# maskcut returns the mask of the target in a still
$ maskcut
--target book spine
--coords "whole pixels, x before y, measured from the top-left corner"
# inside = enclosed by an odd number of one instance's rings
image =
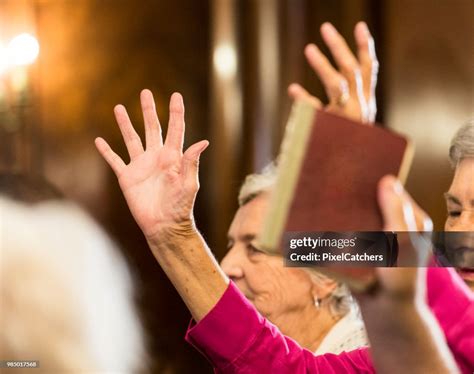
[[[293,105],[287,125],[277,161],[277,175],[276,184],[272,192],[270,199],[270,207],[267,213],[264,226],[258,241],[261,250],[271,254],[281,254],[280,245],[283,233],[286,225],[286,221],[293,197],[301,169],[307,150],[308,143],[312,128],[315,121],[316,111],[313,106],[304,101],[296,101]]]

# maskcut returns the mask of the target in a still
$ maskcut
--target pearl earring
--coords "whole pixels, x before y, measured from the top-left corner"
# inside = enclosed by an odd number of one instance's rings
[[[314,304],[317,310],[318,309],[320,308],[320,299],[316,297],[314,299]]]

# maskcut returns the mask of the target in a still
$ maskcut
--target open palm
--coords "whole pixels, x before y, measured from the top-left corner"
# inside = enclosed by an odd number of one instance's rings
[[[104,139],[98,137],[95,142],[99,151],[115,173],[130,210],[138,224],[148,239],[158,234],[161,230],[187,221],[192,223],[193,217],[193,207],[196,195],[199,188],[198,173],[198,166],[199,156],[209,144],[206,140],[191,145],[183,155],[183,145],[185,128],[183,99],[180,94],[174,93],[170,100],[170,115],[167,136],[164,144],[152,94],[149,90],[143,90],[140,96],[145,126],[146,140],[146,149],[144,149],[141,141],[130,120],[126,110],[122,105],[117,105],[114,110],[115,116],[127,148],[131,160],[128,165],[111,149]]]

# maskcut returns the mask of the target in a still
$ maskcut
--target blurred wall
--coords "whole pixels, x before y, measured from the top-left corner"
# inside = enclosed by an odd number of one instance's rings
[[[324,101],[324,90],[304,59],[303,48],[310,41],[322,46],[319,27],[322,22],[331,21],[354,47],[352,31],[357,20],[366,19],[374,35],[381,66],[378,90],[378,120],[413,137],[418,149],[407,187],[417,200],[434,218],[438,228],[445,218],[442,194],[448,187],[451,176],[446,157],[450,137],[463,120],[472,114],[473,95],[472,26],[473,2],[469,0],[212,0],[140,1],[85,0],[77,1],[49,0],[0,0],[0,23],[7,24],[25,16],[40,40],[41,52],[33,71],[33,92],[24,127],[16,133],[5,134],[5,117],[0,116],[0,150],[7,150],[15,137],[16,151],[29,161],[18,164],[25,170],[44,174],[70,197],[85,206],[109,231],[120,244],[137,280],[137,300],[148,335],[152,372],[195,373],[211,372],[210,365],[182,340],[190,315],[151,255],[141,234],[128,211],[113,174],[94,148],[93,139],[102,135],[125,160],[126,151],[111,111],[117,102],[126,105],[138,130],[143,134],[139,100],[139,91],[146,87],[153,90],[162,125],[166,131],[168,98],[176,89],[185,95],[187,129],[186,145],[207,137],[212,144],[200,161],[201,186],[196,207],[197,224],[219,259],[225,254],[227,228],[237,205],[236,195],[244,176],[258,169],[276,156],[290,106],[286,93],[287,84],[297,81]],[[235,104],[241,111],[231,130],[219,118],[222,91],[217,90],[213,60],[221,17],[230,17],[226,29],[232,36],[237,58],[233,87]],[[2,155],[1,164],[11,166]]]
[[[474,101],[474,28],[472,20],[474,12],[474,2],[469,0],[387,0],[385,4],[383,16],[387,47],[384,52],[385,67],[383,73],[386,96],[386,123],[396,130],[409,135],[415,144],[416,152],[412,169],[406,186],[415,199],[433,218],[436,229],[443,230],[446,212],[443,195],[448,189],[453,176],[447,158],[450,141],[457,129],[473,115]]]

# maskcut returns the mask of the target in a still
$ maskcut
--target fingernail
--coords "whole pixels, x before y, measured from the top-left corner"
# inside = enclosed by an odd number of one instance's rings
[[[209,145],[210,144],[209,141],[207,141],[203,143],[200,149],[199,153],[202,153]]]
[[[309,54],[313,55],[317,54],[317,50],[318,50],[317,46],[314,44],[308,44],[305,49],[306,54]]]
[[[363,29],[366,34],[369,35],[370,35],[370,32],[368,26],[365,22],[362,22]]]
[[[404,190],[403,186],[402,185],[399,180],[395,180],[392,187],[394,192],[398,195],[402,195]]]
[[[335,35],[337,31],[336,30],[334,26],[331,23],[327,22],[323,24],[324,31],[327,35],[327,36],[331,37]]]

